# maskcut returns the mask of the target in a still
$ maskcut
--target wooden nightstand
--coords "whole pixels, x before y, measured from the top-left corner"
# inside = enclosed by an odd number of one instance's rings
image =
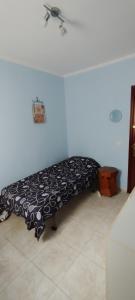
[[[99,168],[99,188],[101,195],[108,196],[112,196],[118,193],[117,178],[118,170],[116,168],[112,167],[109,167],[106,166]]]

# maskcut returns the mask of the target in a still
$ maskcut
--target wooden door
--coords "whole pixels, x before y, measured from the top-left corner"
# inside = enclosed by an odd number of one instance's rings
[[[128,192],[130,193],[134,187],[135,185],[135,86],[132,86],[131,91],[131,107],[130,124],[130,129],[129,146],[129,157],[128,174]]]

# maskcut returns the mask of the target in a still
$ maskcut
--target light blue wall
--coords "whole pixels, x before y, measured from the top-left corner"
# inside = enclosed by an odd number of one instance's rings
[[[121,187],[126,189],[127,183],[128,157],[129,129],[130,107],[130,101],[131,85],[135,84],[135,59],[130,59],[113,64],[78,75],[72,76],[65,78],[65,90],[67,119],[68,141],[69,156],[74,154],[90,156],[94,158],[102,164],[100,165],[108,165],[117,167],[121,172]],[[119,123],[113,123],[109,121],[109,112],[114,109],[120,109],[123,114],[123,120]]]
[[[67,157],[67,149],[66,128],[65,111],[64,88],[64,82],[62,78],[28,68],[18,65],[2,61],[0,61],[0,189],[5,186],[19,179],[45,167],[51,164]],[[47,122],[44,124],[34,124],[32,117],[32,101],[37,95],[44,101],[46,108]]]
[[[65,78],[65,96],[64,93],[64,81],[62,78],[21,66],[0,60],[0,188],[47,166],[51,164],[67,157],[67,134],[68,132],[68,155],[87,155],[92,157],[99,161],[102,165],[110,165],[118,167],[121,172],[121,186],[126,189],[127,181],[128,156],[129,122],[131,85],[135,84],[135,59],[131,59],[114,64],[78,75]],[[32,100],[38,95],[45,103],[47,114],[47,123],[39,125],[33,123],[32,114]],[[122,110],[123,118],[121,122],[116,124],[109,121],[109,112],[115,108]],[[66,99],[66,109],[67,115],[65,120],[65,105],[64,96]],[[67,133],[66,131],[66,120],[67,121]]]

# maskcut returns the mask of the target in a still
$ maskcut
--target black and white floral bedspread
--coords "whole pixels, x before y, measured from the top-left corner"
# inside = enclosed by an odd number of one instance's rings
[[[53,216],[63,205],[67,204],[72,197],[88,189],[88,188],[92,191],[97,190],[97,173],[99,165],[96,161],[90,158],[80,157],[72,157],[52,166],[41,171],[35,174],[21,180],[3,189],[1,193],[0,200],[0,209],[2,208],[10,213],[14,213],[19,216],[23,216],[29,230],[35,227],[35,236],[39,239],[45,228],[45,221],[49,218]]]

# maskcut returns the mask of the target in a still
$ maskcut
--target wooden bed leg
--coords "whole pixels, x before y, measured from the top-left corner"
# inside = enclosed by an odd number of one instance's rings
[[[52,223],[53,223],[51,227],[52,230],[55,231],[57,230],[56,218],[55,214],[52,218]]]

